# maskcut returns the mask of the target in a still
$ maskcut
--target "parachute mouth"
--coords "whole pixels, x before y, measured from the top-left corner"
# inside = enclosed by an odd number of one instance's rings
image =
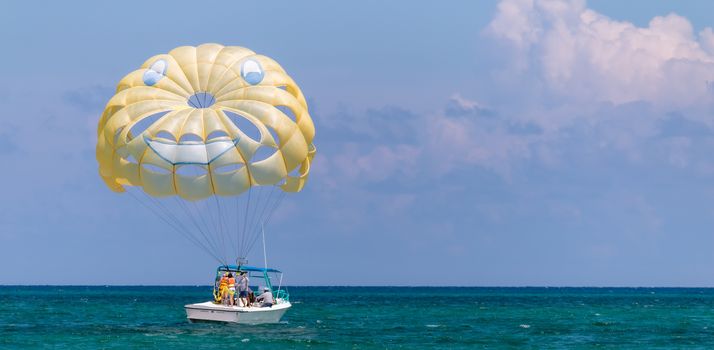
[[[144,136],[144,140],[148,147],[157,155],[164,160],[174,165],[183,165],[188,164],[207,165],[236,146],[239,141],[239,138],[232,139],[224,138],[206,141],[207,142],[193,141],[183,141],[177,142],[161,139],[154,139]]]

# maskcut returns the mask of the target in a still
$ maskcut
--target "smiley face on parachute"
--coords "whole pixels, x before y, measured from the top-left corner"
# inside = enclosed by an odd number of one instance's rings
[[[315,131],[304,97],[299,88],[276,61],[241,47],[226,47],[215,44],[206,44],[196,47],[184,46],[149,59],[137,70],[124,77],[118,85],[116,93],[108,103],[99,122],[97,152],[100,174],[111,189],[122,193],[124,186],[141,186],[146,193],[155,196],[177,195],[187,200],[198,200],[214,195],[239,195],[254,186],[276,185],[286,192],[299,192],[306,182],[315,149],[312,143]]]

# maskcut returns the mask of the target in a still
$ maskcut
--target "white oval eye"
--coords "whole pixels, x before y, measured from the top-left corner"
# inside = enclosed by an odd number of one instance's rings
[[[144,73],[143,76],[143,81],[146,85],[151,86],[155,85],[158,81],[164,77],[167,69],[167,62],[162,59],[155,61]]]
[[[167,64],[166,60],[160,59],[151,65],[149,69],[150,69],[161,75],[165,75]]]
[[[245,81],[252,85],[256,85],[262,81],[264,77],[264,73],[262,67],[257,61],[253,60],[247,60],[242,64],[241,71],[241,75]]]

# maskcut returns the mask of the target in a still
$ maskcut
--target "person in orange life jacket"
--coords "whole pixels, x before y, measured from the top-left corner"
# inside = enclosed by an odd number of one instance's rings
[[[229,297],[229,301],[228,301],[230,306],[234,306],[235,304],[235,290],[236,292],[235,285],[236,281],[231,272],[228,274],[227,283],[227,289]]]
[[[228,289],[227,291],[228,283],[228,273],[224,273],[220,280],[219,285],[219,294],[221,297],[221,303],[226,305],[227,301]]]

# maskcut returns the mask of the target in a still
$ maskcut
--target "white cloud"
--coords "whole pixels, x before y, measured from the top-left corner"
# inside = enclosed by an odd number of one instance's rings
[[[342,151],[336,156],[329,160],[341,174],[351,181],[358,181],[377,182],[396,177],[411,177],[415,176],[415,171],[420,153],[421,149],[415,146],[402,144],[390,145],[386,145],[380,144],[369,147],[363,144],[352,143],[348,143],[342,146]]]
[[[436,166],[428,170],[437,175],[447,174],[460,166],[480,166],[496,172],[504,176],[508,176],[510,172],[510,165],[513,159],[525,159],[531,156],[530,144],[535,136],[514,135],[505,130],[503,122],[486,129],[481,121],[470,118],[448,118],[438,114],[428,117],[424,149],[429,155],[430,162]]]
[[[654,17],[644,29],[626,21],[617,21],[587,8],[585,1],[543,0],[504,0],[499,3],[497,13],[487,29],[488,34],[511,45],[515,51],[514,68],[534,71],[550,90],[559,95],[579,100],[612,102],[617,104],[641,100],[668,107],[685,107],[711,98],[711,90],[707,88],[707,81],[714,81],[714,33],[711,28],[706,28],[698,34],[694,33],[691,23],[685,18],[675,14]]]

